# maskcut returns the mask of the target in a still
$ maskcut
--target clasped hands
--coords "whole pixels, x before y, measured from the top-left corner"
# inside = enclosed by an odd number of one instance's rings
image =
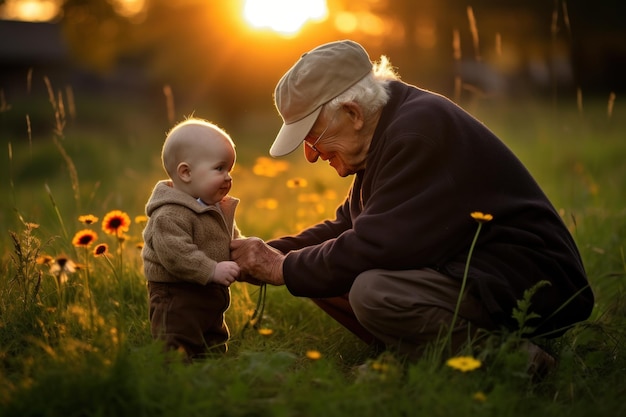
[[[241,270],[238,280],[258,285],[265,283],[273,285],[284,285],[284,280],[282,270],[282,266],[285,255],[264,243],[262,239],[255,237],[237,239],[232,241],[230,246],[232,260],[238,264]]]

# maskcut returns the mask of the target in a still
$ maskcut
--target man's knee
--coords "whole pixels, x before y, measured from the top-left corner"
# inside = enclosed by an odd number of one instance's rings
[[[391,271],[379,269],[373,269],[362,273],[355,279],[349,295],[349,300],[356,317],[362,325],[380,339],[387,342],[394,338],[409,338],[417,340],[436,338],[442,327],[450,326],[459,295],[460,283],[456,280],[429,269],[405,271]],[[464,314],[459,314],[459,321],[455,324],[455,328],[466,320],[479,324],[486,322],[484,309],[481,303],[471,297],[466,297],[461,308]]]
[[[357,276],[353,284],[349,293],[349,302],[356,316],[360,321],[374,312],[383,308],[383,299],[385,293],[376,288],[379,280],[380,274],[382,270],[375,269],[366,271]]]

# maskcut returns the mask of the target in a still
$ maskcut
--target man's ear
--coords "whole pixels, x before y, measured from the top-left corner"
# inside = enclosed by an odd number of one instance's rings
[[[182,162],[178,164],[177,169],[177,174],[181,181],[187,183],[191,181],[191,171],[189,166],[186,162]]]
[[[345,102],[342,106],[348,117],[351,121],[355,130],[359,130],[363,127],[364,123],[364,116],[363,111],[360,105],[354,102]]]

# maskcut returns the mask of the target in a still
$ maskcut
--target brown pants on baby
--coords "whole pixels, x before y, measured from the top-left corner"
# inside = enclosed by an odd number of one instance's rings
[[[230,304],[230,288],[215,284],[202,285],[190,283],[165,283],[148,281],[149,299],[149,315],[151,323],[151,332],[154,339],[163,340],[167,349],[184,350],[188,360],[204,357],[209,353],[226,353],[229,330],[225,322],[224,314]]]
[[[429,343],[445,337],[451,324],[461,287],[461,282],[431,269],[396,271],[376,269],[361,273],[355,280],[349,293],[341,297],[312,300],[332,317],[368,344],[384,346],[414,359],[419,357]],[[451,346],[454,353],[480,329],[493,329],[493,324],[483,304],[477,299],[468,293],[466,289],[451,336]]]

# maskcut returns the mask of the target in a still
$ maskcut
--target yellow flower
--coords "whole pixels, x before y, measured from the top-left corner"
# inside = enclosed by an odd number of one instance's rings
[[[103,256],[107,254],[108,252],[108,245],[105,243],[101,243],[103,244],[99,244],[95,247],[93,252],[94,256]]]
[[[306,352],[306,356],[308,359],[315,360],[319,360],[322,356],[322,355],[319,351],[315,350],[309,350]]]
[[[128,232],[131,221],[129,215],[119,210],[113,210],[106,214],[102,222],[102,228],[104,232],[111,235],[120,236],[124,232]]]
[[[473,394],[473,399],[478,402],[483,403],[487,401],[487,397],[485,393],[481,391],[479,391]]]
[[[52,256],[48,255],[44,255],[37,257],[36,262],[37,264],[44,265],[50,265],[54,260],[54,258]]]
[[[480,361],[470,356],[457,356],[447,360],[446,365],[454,369],[464,372],[472,371],[480,367],[482,364]]]
[[[490,214],[488,214],[480,212],[473,212],[470,214],[473,219],[480,223],[485,223],[491,221],[494,217]]]
[[[268,328],[259,328],[258,331],[259,334],[264,336],[268,336],[272,334],[273,334],[273,330]]]
[[[379,361],[375,361],[371,363],[371,368],[376,371],[383,373],[387,372],[389,369],[389,365],[386,363],[384,363]]]
[[[303,188],[307,186],[308,184],[307,180],[303,178],[297,177],[298,178],[289,179],[287,182],[287,187],[290,188]]]
[[[271,210],[275,210],[278,206],[278,202],[276,199],[272,198],[262,198],[264,199],[260,199],[255,202],[255,206],[258,208]]]
[[[78,217],[79,222],[88,225],[96,223],[98,221],[98,217],[95,216],[91,214],[87,214],[89,215],[82,215]]]
[[[84,229],[78,232],[73,236],[72,244],[77,247],[88,247],[98,238],[97,234],[93,231],[88,229]]]
[[[335,190],[330,189],[325,191],[324,190],[323,196],[325,199],[330,200],[334,200],[337,198],[337,194]]]
[[[315,193],[302,193],[298,195],[298,202],[305,203],[316,203],[320,201],[321,200],[321,196],[319,194]]]
[[[282,161],[275,161],[269,158],[265,157],[258,157],[253,168],[253,173],[258,176],[272,177],[276,177],[279,173],[287,170],[289,166],[288,162]]]
[[[147,223],[148,219],[148,217],[144,215],[139,215],[135,217],[135,223],[139,224],[143,224]]]

